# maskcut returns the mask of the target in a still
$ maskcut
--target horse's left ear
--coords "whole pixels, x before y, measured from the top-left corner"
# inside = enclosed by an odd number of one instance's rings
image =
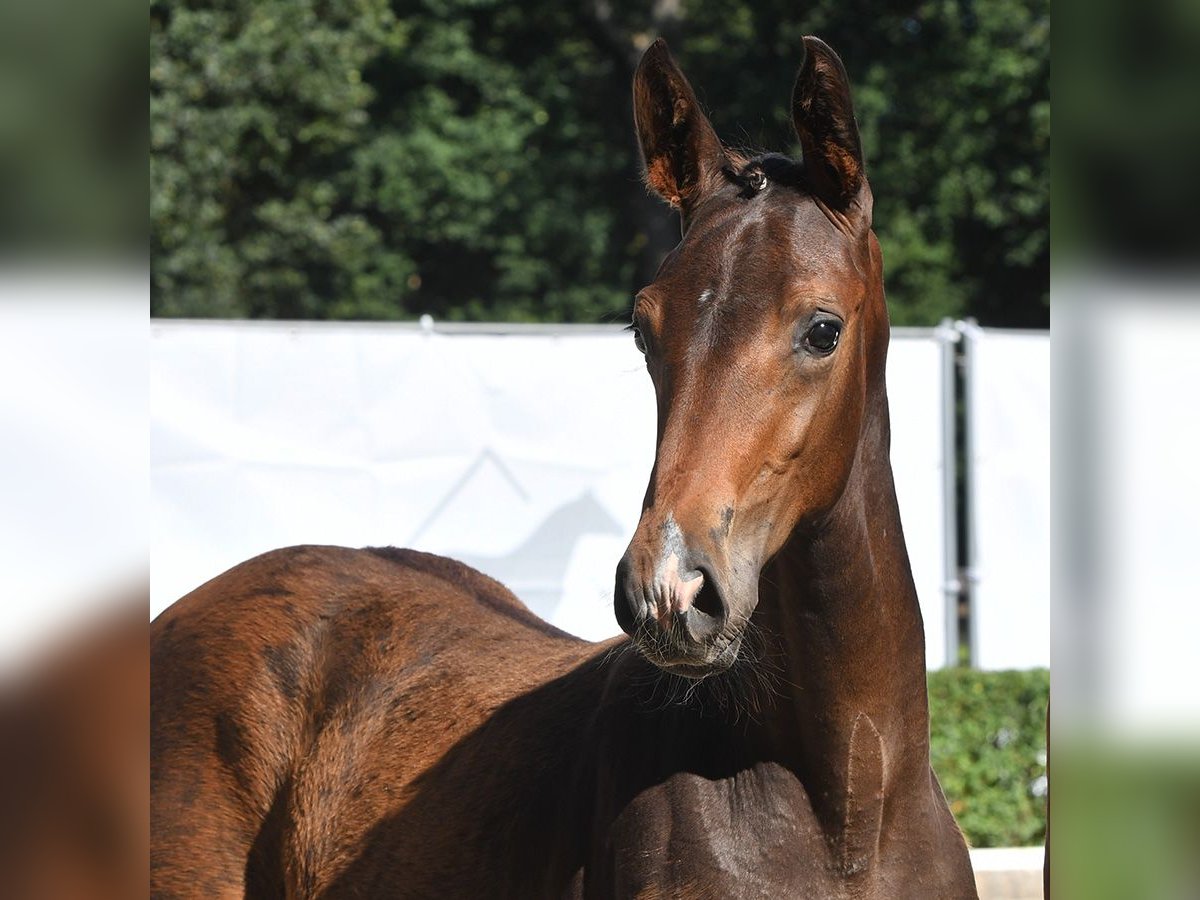
[[[801,143],[806,173],[813,190],[820,199],[839,211],[849,213],[856,207],[867,214],[869,225],[870,202],[858,128],[855,119],[848,77],[839,56],[826,44],[816,37],[808,36],[803,39],[805,54],[793,90],[791,105],[794,126]]]

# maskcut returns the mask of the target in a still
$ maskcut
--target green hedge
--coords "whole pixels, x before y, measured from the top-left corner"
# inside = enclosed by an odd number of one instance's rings
[[[929,673],[932,763],[951,807],[971,847],[1022,846],[1042,844],[1045,835],[1046,713],[1049,694],[1049,670],[986,672],[963,668],[950,668]]]

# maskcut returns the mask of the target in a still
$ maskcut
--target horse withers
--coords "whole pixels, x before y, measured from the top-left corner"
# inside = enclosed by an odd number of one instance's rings
[[[683,238],[636,300],[632,326],[659,400],[657,451],[638,527],[617,570],[613,608],[627,638],[595,645],[543,623],[500,584],[458,562],[409,550],[295,547],[259,556],[202,585],[152,623],[152,892],[155,897],[975,898],[966,847],[930,766],[923,630],[893,489],[884,372],[889,332],[878,243],[871,229],[872,202],[844,67],[826,44],[808,37],[790,105],[804,159],[737,154],[723,146],[662,41],[647,49],[633,79],[635,119],[649,187],[679,211]]]

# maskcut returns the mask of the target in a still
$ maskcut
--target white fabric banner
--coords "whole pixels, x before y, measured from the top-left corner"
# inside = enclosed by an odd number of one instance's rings
[[[946,553],[943,419],[943,342],[931,332],[916,332],[913,337],[894,329],[888,355],[886,376],[891,422],[891,459],[903,530],[923,617],[928,668],[941,668],[954,661],[949,656],[945,586],[945,557]]]
[[[654,453],[655,405],[653,390],[631,337],[616,328],[495,329],[442,333],[404,325],[339,323],[157,322],[152,325],[151,370],[153,530],[152,611],[156,613],[204,581],[259,552],[295,543],[409,546],[458,558],[500,579],[540,615],[566,630],[594,640],[618,633],[611,606],[615,567],[637,523]],[[906,535],[925,618],[930,667],[945,664],[940,344],[929,333],[893,339],[888,371],[896,478]]]
[[[1050,666],[1050,342],[1048,332],[997,331],[964,327],[969,363],[968,389],[973,517],[973,661],[979,668],[996,669]]]

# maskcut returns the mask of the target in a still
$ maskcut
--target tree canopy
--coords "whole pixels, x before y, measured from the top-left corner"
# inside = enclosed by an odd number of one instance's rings
[[[665,35],[727,144],[799,154],[787,103],[804,33],[822,36],[842,55],[854,85],[893,322],[928,325],[947,315],[976,315],[984,324],[1044,326],[1048,321],[1049,241],[1049,6],[1047,0],[930,0],[897,5],[848,0],[817,0],[803,7],[777,0],[586,0],[579,4],[482,0],[153,0],[150,10],[152,312],[164,316],[396,319],[428,313],[444,319],[603,321],[620,317],[679,235],[673,215],[642,187],[629,99],[632,72],[643,47]]]

